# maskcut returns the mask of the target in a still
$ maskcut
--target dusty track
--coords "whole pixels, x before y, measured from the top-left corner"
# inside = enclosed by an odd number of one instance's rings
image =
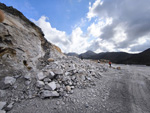
[[[150,113],[150,67],[134,66],[123,65],[119,65],[121,68],[121,70],[112,69],[112,68],[107,71],[103,73],[102,78],[95,79],[96,86],[92,86],[91,88],[83,89],[76,89],[73,94],[69,95],[68,97],[57,99],[50,99],[42,100],[38,98],[33,99],[24,101],[15,105],[13,110],[8,113]]]

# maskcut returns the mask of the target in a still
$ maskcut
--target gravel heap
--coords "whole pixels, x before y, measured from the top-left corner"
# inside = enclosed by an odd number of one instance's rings
[[[33,98],[38,97],[42,99],[48,99],[53,97],[57,98],[58,97],[60,98],[65,96],[66,98],[68,95],[73,93],[75,88],[86,88],[95,85],[93,78],[94,79],[95,78],[100,79],[103,71],[108,71],[105,67],[100,64],[93,61],[87,60],[82,60],[78,58],[74,57],[64,57],[56,60],[45,60],[47,61],[41,60],[37,67],[39,69],[36,73],[31,71],[23,74],[12,76],[7,76],[2,79],[2,81],[0,81],[0,85],[2,86],[0,92],[0,110],[4,110],[7,111],[12,109],[15,102],[20,102],[25,99],[29,99]]]

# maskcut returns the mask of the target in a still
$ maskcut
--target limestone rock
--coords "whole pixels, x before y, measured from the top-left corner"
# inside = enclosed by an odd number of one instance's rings
[[[6,91],[4,90],[0,90],[0,98],[1,98],[5,97],[6,93]]]
[[[43,72],[39,72],[37,75],[37,79],[40,80],[44,80],[42,79],[46,78],[46,74],[45,76]]]
[[[24,78],[28,80],[31,80],[31,74],[29,73],[24,76]]]
[[[41,95],[41,98],[54,97],[59,97],[59,93],[55,91],[44,90],[42,91],[40,97]]]
[[[36,84],[36,86],[40,88],[44,87],[44,85],[45,85],[43,81],[39,81],[39,79]]]
[[[51,79],[52,78],[55,76],[54,72],[50,71],[49,73],[51,74],[49,75]]]
[[[55,90],[56,88],[56,84],[53,80],[53,82],[51,82],[45,85],[45,89],[51,90]]]
[[[71,87],[70,86],[66,86],[66,89],[68,92],[71,91]]]
[[[1,110],[5,107],[6,103],[7,102],[4,102],[0,101],[0,110]]]
[[[63,70],[61,69],[54,69],[53,72],[57,75],[63,75]]]
[[[6,106],[5,110],[8,111],[9,111],[13,108],[14,102],[12,102],[7,106]]]
[[[2,110],[0,110],[0,113],[6,113],[6,111]]]
[[[4,84],[7,85],[13,85],[16,81],[16,79],[12,77],[7,76],[6,78],[5,76]]]

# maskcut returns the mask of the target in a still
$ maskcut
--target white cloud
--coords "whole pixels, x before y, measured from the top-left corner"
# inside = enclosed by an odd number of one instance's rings
[[[149,34],[150,28],[150,22],[149,24],[150,16],[150,10],[149,5],[150,1],[148,0],[142,0],[145,2],[134,0],[96,0],[93,4],[89,1],[89,11],[87,14],[86,18],[83,17],[80,22],[75,25],[75,26],[71,28],[73,29],[71,34],[66,34],[66,32],[65,31],[61,31],[56,29],[51,26],[50,22],[47,21],[45,16],[42,16],[39,20],[35,21],[34,19],[34,22],[40,27],[41,27],[44,33],[47,40],[55,44],[61,48],[63,52],[71,52],[82,53],[88,50],[91,50],[96,52],[115,51],[122,51],[129,52],[142,51],[147,48],[150,47],[150,38],[149,40],[150,32]],[[83,31],[86,29],[88,31]],[[83,28],[84,30],[81,29]]]
[[[88,33],[94,37],[99,37],[102,33],[102,31],[101,31],[105,26],[110,25],[111,25],[113,20],[111,19],[113,18],[106,18],[105,22],[104,19],[101,19],[97,20],[90,25],[87,29]]]
[[[99,5],[102,5],[104,3],[100,0],[96,0],[93,4],[92,6],[90,1],[89,4],[89,12],[87,13],[87,17],[90,21],[91,19],[92,18],[98,16],[96,15],[98,14],[94,13],[95,8]]]
[[[122,50],[130,52],[136,51],[138,50],[134,48],[137,48],[140,50],[138,51],[142,51],[147,48],[145,47],[150,47],[150,43],[144,42],[143,44],[143,40],[144,40],[149,41],[145,38],[149,36],[150,26],[149,19],[150,21],[150,9],[149,7],[150,1],[148,0],[139,1],[135,0],[96,0],[93,4],[89,3],[89,11],[87,14],[87,18],[90,22],[93,19],[101,20],[105,23],[109,17],[113,20],[109,22],[112,24],[106,24],[103,26],[100,24],[95,22],[88,27],[88,33],[94,37],[96,37],[101,39],[106,42],[105,43],[109,42],[113,43],[113,49],[110,48],[110,51],[113,50],[117,51]],[[138,44],[140,47],[142,48],[138,48]]]
[[[31,20],[37,25],[41,28],[45,35],[45,38],[50,42],[56,45],[61,48],[63,52],[74,52],[81,53],[86,51],[88,46],[89,46],[88,42],[87,41],[87,37],[84,36],[83,32],[80,27],[78,27],[74,28],[71,34],[69,35],[66,34],[66,32],[57,30],[57,29],[52,27],[50,23],[51,22],[46,21],[48,18],[44,16],[43,16],[38,20],[36,21],[32,19]]]
[[[48,41],[53,43],[54,44],[58,46],[65,52],[67,51],[66,49],[70,44],[70,40],[69,42],[68,37],[64,31],[60,31],[55,28],[52,28],[51,24],[47,21],[45,20],[48,19],[47,17],[43,16],[38,20],[36,21],[32,19],[32,21],[36,24],[41,28],[45,35],[45,37]]]
[[[74,52],[81,53],[86,51],[89,46],[89,44],[87,40],[88,40],[88,37],[85,37],[83,33],[83,32],[80,27],[75,28],[72,32],[71,37],[70,35],[71,39],[71,43],[69,52]]]

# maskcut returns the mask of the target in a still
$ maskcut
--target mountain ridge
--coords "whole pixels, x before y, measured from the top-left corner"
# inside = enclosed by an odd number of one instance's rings
[[[150,48],[147,49],[139,53],[134,54],[123,52],[107,52],[97,53],[93,54],[95,53],[91,51],[84,52],[86,53],[78,54],[79,59],[80,58],[89,59],[97,60],[104,59],[112,61],[113,63],[122,64],[139,64],[146,65],[150,65]]]

